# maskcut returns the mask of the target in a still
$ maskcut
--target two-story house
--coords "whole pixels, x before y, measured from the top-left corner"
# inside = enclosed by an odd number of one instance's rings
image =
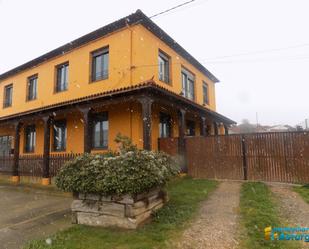
[[[115,149],[114,139],[117,133],[127,135],[139,148],[158,149],[158,137],[179,137],[180,141],[186,136],[215,134],[227,132],[228,126],[234,122],[216,112],[215,87],[218,79],[166,33],[139,10],[137,12],[101,28],[0,75],[0,99],[4,101],[0,107],[0,154],[14,153],[13,179],[18,180],[19,157],[23,155],[42,155],[43,178],[49,179],[49,158],[54,153],[64,153],[103,152],[109,149]]]

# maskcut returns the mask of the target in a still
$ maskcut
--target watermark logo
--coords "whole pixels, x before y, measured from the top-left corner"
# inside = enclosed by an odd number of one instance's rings
[[[265,240],[273,240],[271,241],[278,240],[282,241],[287,240],[304,241],[309,243],[309,227],[276,227],[272,228],[271,226],[264,228],[264,234]]]

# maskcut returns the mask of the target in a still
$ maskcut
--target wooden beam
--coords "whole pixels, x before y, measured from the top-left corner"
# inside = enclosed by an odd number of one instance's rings
[[[180,109],[178,112],[178,117],[179,135],[179,145],[180,153],[183,153],[184,147],[184,140],[186,132],[186,119],[185,121],[186,111],[184,109]]]
[[[12,171],[13,181],[19,181],[19,157],[20,139],[20,132],[22,124],[21,122],[18,122],[14,123],[15,132],[14,139],[14,156],[13,167]]]
[[[201,131],[200,132],[201,136],[207,136],[207,130],[206,117],[203,117],[202,115],[201,120],[201,128],[200,126]]]
[[[229,135],[229,126],[228,125],[224,125],[225,135]]]
[[[44,127],[44,141],[43,158],[43,162],[42,183],[43,185],[47,185],[50,184],[50,169],[49,165],[50,161],[50,133],[52,118],[51,116],[46,116],[42,118]]]
[[[78,108],[78,110],[82,113],[83,117],[84,124],[84,153],[91,153],[92,145],[92,124],[91,113],[92,109],[88,107],[84,108]]]
[[[141,103],[142,111],[143,131],[143,148],[146,150],[151,150],[152,148],[152,107],[153,99],[148,96],[144,96],[142,97],[141,97],[137,100]]]
[[[181,171],[184,173],[188,173],[188,169],[186,159],[185,137],[186,129],[186,123],[185,118],[186,114],[186,110],[182,109],[179,109],[178,112],[179,133],[178,154],[182,159],[180,162]]]
[[[213,122],[214,128],[214,135],[219,135],[218,127],[218,123],[217,122]]]

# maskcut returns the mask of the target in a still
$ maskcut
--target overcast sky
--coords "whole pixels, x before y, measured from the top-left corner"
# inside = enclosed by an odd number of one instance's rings
[[[309,34],[308,30],[309,20],[309,0],[197,0],[189,5],[153,19],[156,23],[209,69],[221,81],[216,85],[217,111],[239,122],[245,118],[255,123],[257,112],[260,124],[289,124],[294,125],[309,117]],[[154,1],[136,0],[125,1],[115,0],[111,1],[95,0],[0,0],[0,74],[40,55],[109,23],[136,11],[140,9],[149,16],[184,2],[183,0],[158,0]]]

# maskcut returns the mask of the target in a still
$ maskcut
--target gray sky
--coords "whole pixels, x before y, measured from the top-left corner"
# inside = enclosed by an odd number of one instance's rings
[[[309,116],[309,34],[308,30],[309,18],[309,0],[195,0],[197,1],[182,8],[153,19],[156,23],[209,69],[221,82],[216,85],[217,101],[217,111],[239,122],[245,117],[254,123],[258,111],[259,122],[265,124],[273,124],[286,123],[293,125],[299,123]],[[125,1],[115,0],[111,1],[95,0],[0,0],[0,25],[1,29],[0,48],[0,74],[8,70],[98,28],[140,9],[149,16],[183,2],[182,0],[159,0],[153,1],[137,0]]]

